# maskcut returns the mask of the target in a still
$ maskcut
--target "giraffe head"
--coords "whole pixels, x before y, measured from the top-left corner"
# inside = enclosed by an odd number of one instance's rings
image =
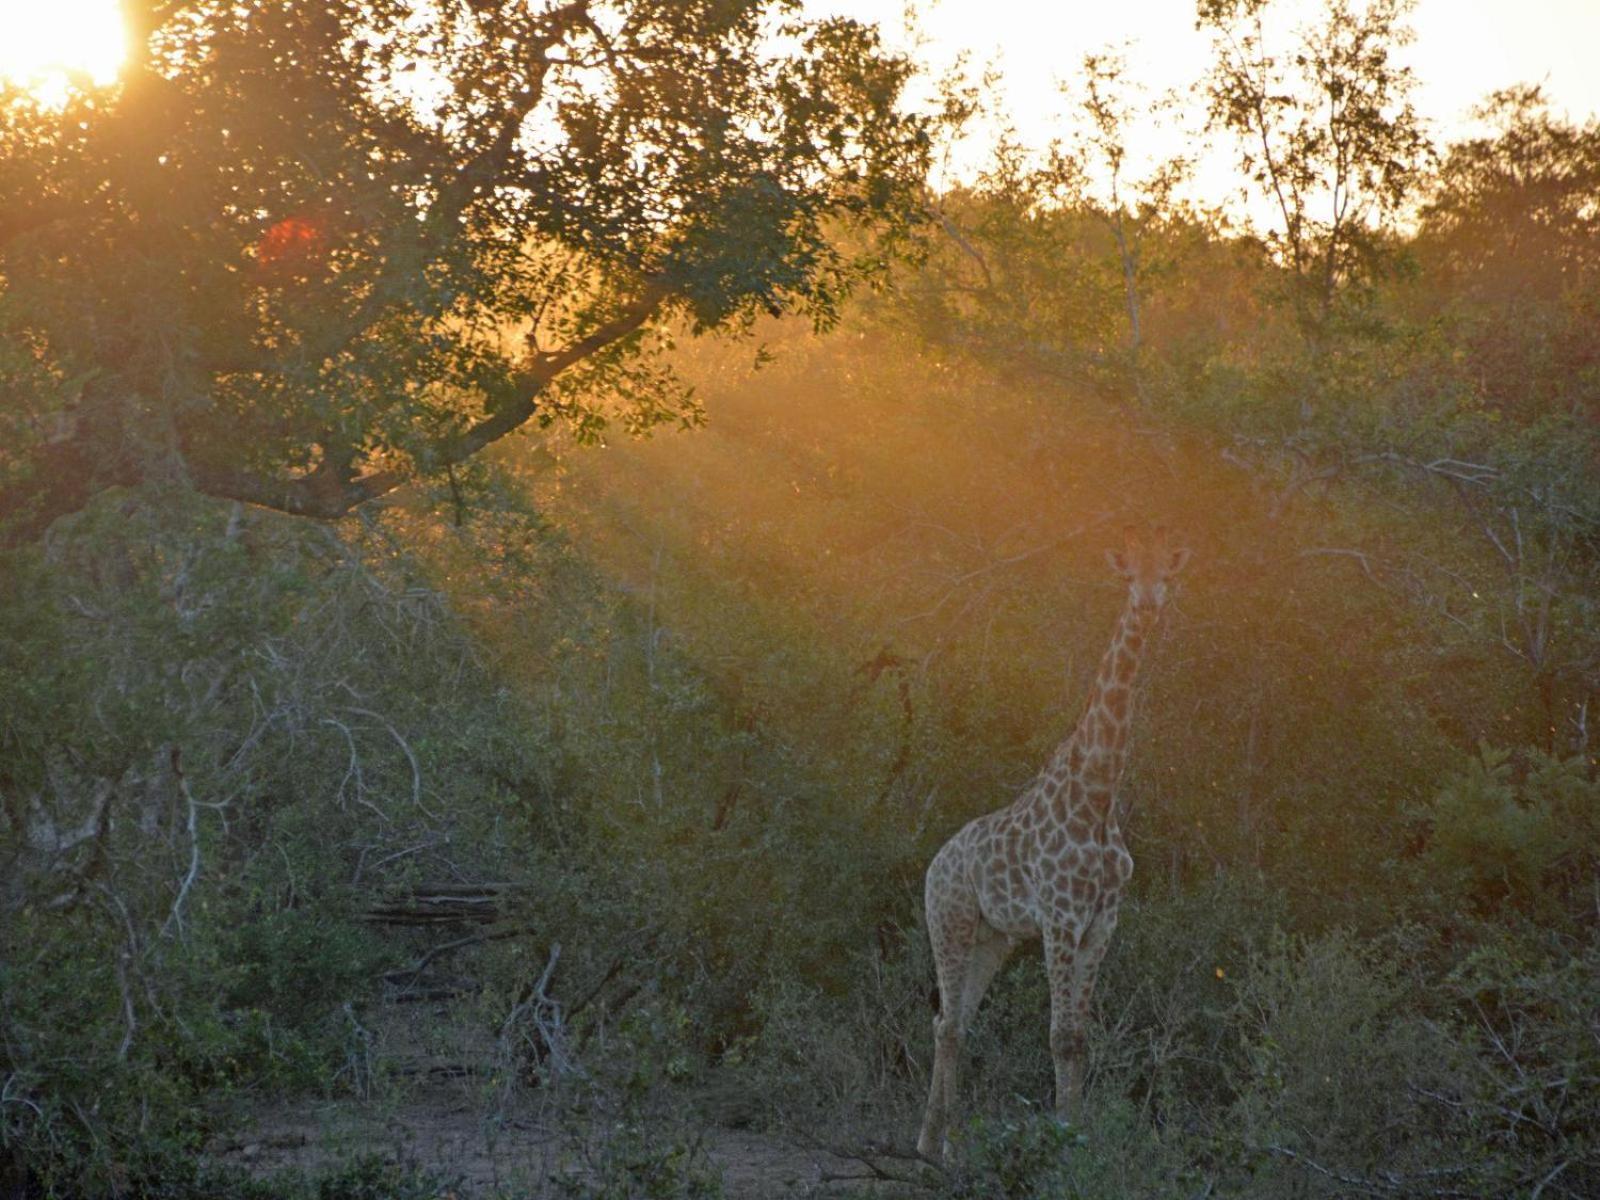
[[[1167,530],[1158,526],[1147,544],[1131,526],[1125,530],[1125,544],[1122,550],[1107,550],[1106,557],[1111,568],[1127,582],[1130,590],[1130,602],[1138,610],[1153,614],[1161,609],[1168,596],[1168,582],[1186,566],[1191,554],[1189,548],[1169,546]]]

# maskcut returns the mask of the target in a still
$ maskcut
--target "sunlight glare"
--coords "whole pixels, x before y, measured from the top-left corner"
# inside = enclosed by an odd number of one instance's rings
[[[85,74],[97,85],[112,82],[126,56],[125,27],[117,0],[50,0],[49,4],[31,0],[0,0],[0,77],[24,85],[43,99],[62,92],[70,75]]]

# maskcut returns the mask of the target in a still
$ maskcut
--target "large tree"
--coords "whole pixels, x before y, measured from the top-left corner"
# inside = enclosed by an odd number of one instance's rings
[[[1416,79],[1396,55],[1414,37],[1406,21],[1415,0],[1327,0],[1314,24],[1300,29],[1291,54],[1274,53],[1270,45],[1268,17],[1276,15],[1273,0],[1197,0],[1197,27],[1212,35],[1214,56],[1206,81],[1211,127],[1233,134],[1239,172],[1274,216],[1263,236],[1269,252],[1284,272],[1294,317],[1313,345],[1321,348],[1342,305],[1378,274],[1389,235],[1420,184],[1431,150],[1422,121],[1409,100]]]
[[[78,89],[60,106],[10,87],[0,102],[0,539],[25,541],[109,486],[168,482],[312,517],[334,518],[411,480],[446,471],[528,422],[570,419],[591,431],[610,418],[634,427],[693,414],[693,401],[655,366],[651,351],[685,321],[697,330],[737,325],[759,311],[798,311],[826,323],[844,288],[883,259],[884,241],[915,220],[927,131],[896,107],[909,65],[883,51],[872,30],[847,20],[800,22],[790,0],[296,0],[257,5],[215,0],[127,0],[133,55],[116,87]]]

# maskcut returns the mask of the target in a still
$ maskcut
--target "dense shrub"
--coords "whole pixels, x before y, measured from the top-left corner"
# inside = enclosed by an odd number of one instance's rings
[[[905,285],[826,342],[765,325],[781,356],[754,376],[747,350],[703,347],[677,364],[717,418],[711,429],[580,457],[553,435],[333,529],[205,502],[175,486],[109,495],[0,567],[0,1156],[56,1194],[183,1194],[222,1097],[276,1089],[369,1096],[384,1085],[364,1020],[388,969],[433,951],[477,986],[448,1013],[493,1049],[481,1099],[502,1106],[536,1088],[563,1104],[573,1076],[637,1102],[664,1089],[742,1089],[746,1120],[907,1141],[926,1093],[932,978],[918,912],[921,868],[950,832],[1014,797],[1071,724],[1121,598],[1099,558],[1123,522],[1175,525],[1197,550],[1143,675],[1125,814],[1138,871],[1096,993],[1085,1111],[1067,1131],[1049,1119],[1048,997],[1035,948],[1023,948],[997,979],[971,1033],[955,1164],[929,1188],[954,1196],[1583,1196],[1597,1193],[1600,802],[1591,738],[1597,635],[1592,252],[1575,217],[1534,279],[1484,249],[1529,212],[1442,196],[1411,246],[1372,245],[1388,264],[1308,342],[1261,247],[1190,214],[1145,215],[1149,250],[1187,265],[1147,280],[1143,347],[1115,349],[1123,302],[1103,210],[1039,197],[1015,154],[985,184],[946,199],[973,245],[936,244]],[[593,1141],[557,1186],[569,1194],[714,1196],[717,1184],[693,1145],[631,1124]],[[481,946],[382,931],[360,918],[374,900],[434,878],[497,882],[501,923]],[[370,1162],[314,1186],[327,1196],[426,1195],[435,1183]],[[1501,143],[1462,149],[1451,177],[1492,190]],[[1506,274],[1535,294],[1539,316],[1506,321],[1496,288]],[[1525,110],[1513,132],[1591,145]],[[973,290],[974,250],[996,279]]]
[[[1473,912],[1481,917],[1513,908],[1546,924],[1585,924],[1594,917],[1590,888],[1600,864],[1600,785],[1580,756],[1562,760],[1533,749],[1516,762],[1510,752],[1485,746],[1442,786],[1423,811],[1428,823],[1428,842],[1421,866],[1440,909]]]
[[[4,1152],[60,1187],[105,1187],[148,1151],[193,1153],[207,1132],[204,1092],[280,1085],[343,1088],[354,1006],[377,992],[380,972],[405,952],[359,920],[362,907],[413,870],[439,869],[455,830],[484,817],[458,801],[493,791],[492,773],[519,776],[538,735],[524,727],[497,736],[520,749],[499,762],[486,752],[497,738],[450,739],[434,732],[439,707],[486,731],[521,725],[521,710],[493,690],[458,622],[374,528],[346,542],[328,532],[167,493],[134,493],[88,511],[39,548],[10,554],[0,593],[0,678],[13,682],[0,731],[3,747],[4,893],[0,897],[0,1071],[7,1099],[0,1122]]]

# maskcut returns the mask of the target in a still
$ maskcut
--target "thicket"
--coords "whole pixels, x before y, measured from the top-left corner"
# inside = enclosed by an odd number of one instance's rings
[[[0,565],[0,1159],[8,1186],[55,1194],[183,1194],[253,1186],[184,1174],[247,1097],[385,1095],[405,1086],[372,1026],[379,1002],[450,966],[459,1019],[495,1049],[486,1100],[590,1087],[630,1098],[717,1081],[742,1093],[750,1118],[839,1138],[908,1140],[927,1079],[931,978],[917,912],[921,868],[955,827],[1014,796],[1072,721],[1120,600],[1099,553],[1126,521],[1172,525],[1197,551],[1150,663],[1126,791],[1136,884],[1099,988],[1084,1124],[1053,1126],[1042,972],[1026,953],[1001,976],[980,1017],[957,1161],[919,1186],[955,1196],[1585,1196],[1600,1190],[1600,794],[1591,721],[1600,686],[1596,573],[1600,130],[1560,120],[1528,89],[1493,97],[1486,136],[1430,153],[1393,101],[1405,91],[1380,49],[1399,13],[1334,5],[1291,108],[1249,91],[1258,43],[1236,35],[1210,80],[1215,127],[1294,152],[1277,234],[1244,234],[1175,200],[1174,172],[1105,189],[1094,155],[1121,172],[1116,70],[1087,64],[1093,142],[1032,157],[1006,144],[983,180],[940,196],[923,251],[825,340],[789,321],[755,326],[775,361],[743,344],[685,344],[671,363],[714,419],[709,428],[597,449],[553,428],[326,526],[202,496],[173,478],[111,488]],[[715,1194],[699,1163],[633,1128],[562,1185],[571,1194]],[[454,947],[367,918],[428,888],[493,885],[499,922]],[[41,364],[16,306],[6,307],[5,381],[33,397],[75,385]],[[367,1164],[321,1186],[327,1196],[423,1193],[427,1184]],[[1396,169],[1366,178],[1326,150],[1342,132]],[[1316,207],[1345,186],[1381,188],[1363,219]],[[1314,103],[1341,71],[1365,106]],[[1219,31],[1259,5],[1202,5]]]

